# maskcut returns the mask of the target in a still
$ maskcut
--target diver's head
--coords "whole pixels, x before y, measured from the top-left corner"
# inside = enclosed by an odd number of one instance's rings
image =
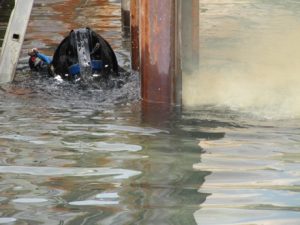
[[[28,55],[32,57],[35,56],[36,56],[37,52],[38,54],[38,49],[36,48],[34,48],[28,51]]]

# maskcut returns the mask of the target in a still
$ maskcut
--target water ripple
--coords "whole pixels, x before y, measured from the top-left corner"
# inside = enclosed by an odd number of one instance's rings
[[[78,177],[99,176],[113,176],[113,178],[118,179],[127,179],[133,176],[137,176],[137,175],[141,174],[141,172],[132,170],[120,169],[108,168],[102,167],[104,168],[73,168],[51,167],[46,167],[12,166],[0,166],[0,173],[4,173],[23,174],[38,176],[74,176]]]

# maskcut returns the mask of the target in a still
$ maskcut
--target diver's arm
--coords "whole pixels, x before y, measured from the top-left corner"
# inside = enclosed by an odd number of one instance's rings
[[[50,59],[51,58],[41,53],[37,52],[36,55],[38,58],[39,58],[44,62],[49,65],[50,63],[51,65],[52,60]]]

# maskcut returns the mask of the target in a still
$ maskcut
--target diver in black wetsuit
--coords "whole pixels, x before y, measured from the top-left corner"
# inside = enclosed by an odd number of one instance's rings
[[[29,57],[30,55],[29,61],[28,61],[30,69],[34,71],[40,71],[44,69],[45,68],[50,68],[52,61],[52,57],[46,55],[39,52],[40,51],[36,48],[34,48],[29,51],[28,52]]]

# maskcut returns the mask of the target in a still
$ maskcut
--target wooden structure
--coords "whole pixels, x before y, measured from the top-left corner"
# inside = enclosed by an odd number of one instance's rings
[[[15,73],[20,54],[24,39],[31,12],[34,0],[15,0],[15,7],[11,14],[11,15],[5,36],[1,51],[0,60],[0,83],[4,83],[11,82],[14,78]]]

